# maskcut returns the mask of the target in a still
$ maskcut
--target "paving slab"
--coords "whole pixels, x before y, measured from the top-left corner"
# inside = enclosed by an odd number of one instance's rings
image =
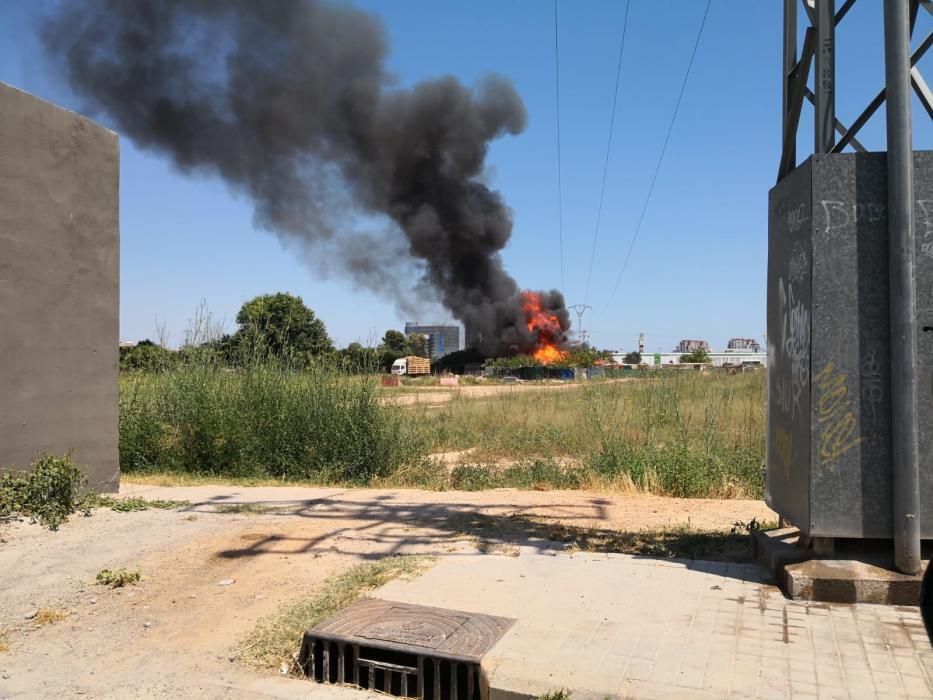
[[[524,549],[519,557],[469,555],[442,559],[432,570],[412,581],[393,581],[372,595],[381,599],[515,618],[516,622],[482,661],[492,700],[532,698],[563,688],[573,690],[573,700],[610,697],[655,699],[786,698],[933,698],[933,653],[916,607],[814,603],[786,599],[756,564],[668,560],[610,554],[539,554]]]

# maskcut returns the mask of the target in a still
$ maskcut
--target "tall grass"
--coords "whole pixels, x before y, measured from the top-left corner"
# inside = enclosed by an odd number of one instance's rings
[[[763,489],[765,387],[763,373],[736,374],[658,371],[625,381],[596,381],[558,390],[525,386],[472,398],[466,389],[441,406],[421,404],[399,406],[378,385],[377,377],[352,375],[319,363],[295,372],[288,365],[268,360],[251,361],[234,370],[197,358],[160,374],[128,373],[121,378],[120,434],[121,466],[127,472],[172,472],[217,477],[297,480],[314,482],[418,486],[429,488],[483,489],[509,486],[523,488],[627,488],[680,497],[761,497]],[[429,454],[469,449],[470,453],[454,468],[427,460]]]
[[[595,381],[574,390],[553,391],[531,390],[509,392],[482,400],[456,399],[440,410],[412,407],[433,451],[472,449],[468,460],[485,466],[465,465],[452,470],[452,485],[463,488],[540,485],[562,488],[627,486],[656,493],[686,497],[761,497],[763,490],[761,468],[764,458],[764,416],[765,394],[763,373],[730,375],[726,373],[648,372],[642,378],[619,382]]]
[[[373,478],[388,475],[423,453],[423,445],[399,412],[382,404],[376,378],[351,376],[325,365],[312,365],[299,372],[268,358],[231,370],[212,362],[195,360],[159,374],[129,372],[121,377],[120,408],[120,465],[126,472],[173,471],[225,477],[271,477],[327,483],[367,483]]]

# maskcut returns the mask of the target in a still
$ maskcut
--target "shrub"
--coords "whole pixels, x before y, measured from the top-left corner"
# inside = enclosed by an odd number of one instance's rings
[[[24,474],[3,473],[0,477],[0,519],[16,515],[28,516],[54,530],[76,509],[79,491],[86,479],[69,456],[60,457],[44,454],[31,464],[31,472]]]

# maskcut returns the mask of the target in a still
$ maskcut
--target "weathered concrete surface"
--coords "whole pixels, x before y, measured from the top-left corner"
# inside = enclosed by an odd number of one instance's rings
[[[786,600],[775,586],[764,583],[758,565],[656,560],[625,555],[574,554],[550,556],[523,551],[519,557],[464,555],[442,559],[433,569],[413,581],[393,581],[372,594],[378,598],[516,618],[516,622],[483,661],[492,700],[531,698],[562,688],[571,689],[573,700],[608,697],[689,699],[804,698],[933,698],[933,654],[916,607],[816,604]]]
[[[72,453],[77,463],[88,471],[88,486],[99,491],[114,491],[118,484],[118,386],[119,236],[118,213],[119,159],[117,135],[86,119],[0,82],[0,336],[0,466],[24,470],[40,452]]]
[[[877,565],[855,560],[822,560],[816,559],[785,566],[785,589],[788,595],[796,600],[807,600],[848,603],[854,602],[897,605],[918,605],[922,576],[905,575]]]
[[[842,603],[866,603],[896,605],[918,605],[922,575],[910,576],[894,571],[892,553],[887,542],[878,542],[873,548],[868,541],[862,541],[861,551],[856,547],[840,551],[838,558],[819,557],[811,551],[797,546],[799,531],[794,528],[754,532],[752,540],[758,561],[773,577],[788,596],[796,600]]]
[[[809,536],[830,538],[892,539],[893,534],[891,476],[890,346],[886,155],[882,153],[813,154],[769,192],[768,334],[769,370],[766,500],[779,513]],[[933,326],[933,151],[914,151],[915,258],[916,317],[919,327]],[[918,338],[921,528],[923,539],[933,540],[933,367],[933,333],[920,333]]]

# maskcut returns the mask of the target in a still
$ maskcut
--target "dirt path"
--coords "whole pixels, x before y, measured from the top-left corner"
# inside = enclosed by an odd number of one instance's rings
[[[413,386],[403,386],[398,389],[386,389],[383,400],[394,405],[405,406],[420,404],[431,405],[441,405],[458,398],[476,400],[517,393],[526,393],[574,390],[586,385],[582,382],[565,382],[557,381],[549,382],[538,381],[526,383],[478,385],[467,385],[450,387],[436,386],[417,387]],[[607,381],[621,382],[630,380],[624,379],[609,380]]]
[[[773,517],[763,503],[752,501],[705,501],[573,492],[528,492],[501,490],[477,493],[209,486],[176,488],[124,484],[123,494],[192,502],[184,510],[120,513],[99,509],[90,517],[74,516],[56,533],[22,522],[0,530],[0,625],[8,650],[0,653],[0,698],[82,697],[347,697],[339,690],[250,673],[229,660],[237,640],[281,604],[312,593],[322,582],[355,563],[393,554],[432,553],[442,557],[482,551],[515,555],[522,551],[559,551],[563,546],[547,540],[539,531],[522,532],[515,524],[532,517],[577,527],[634,530],[690,523],[695,528],[727,529],[734,521]],[[140,585],[114,590],[94,585],[95,574],[103,568],[138,568],[144,577]],[[25,618],[41,607],[66,613],[64,620],[43,626]],[[467,534],[481,526],[482,537]]]

